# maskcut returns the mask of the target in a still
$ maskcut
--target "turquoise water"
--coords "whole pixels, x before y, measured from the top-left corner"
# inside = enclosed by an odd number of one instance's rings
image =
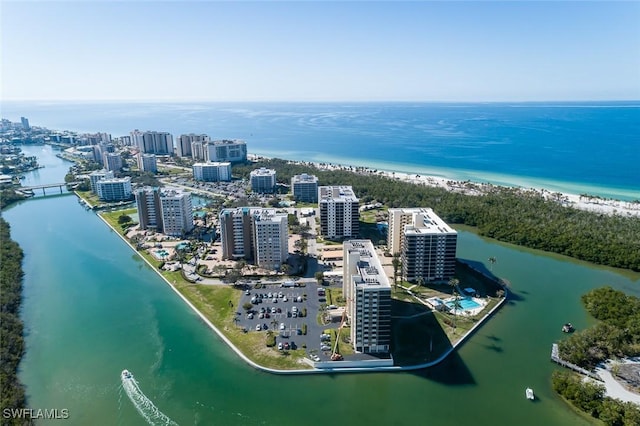
[[[462,298],[458,300],[458,304],[459,304],[461,310],[471,309],[475,309],[480,307],[482,306],[470,298]],[[446,304],[449,308],[453,309],[455,303],[452,301],[448,302],[446,302]]]
[[[636,171],[640,156],[640,102],[522,103],[457,104],[453,103],[172,103],[73,103],[5,102],[1,103],[3,116],[16,120],[25,115],[35,125],[86,132],[107,131],[116,136],[125,135],[135,128],[172,132],[176,136],[183,133],[204,132],[215,138],[238,138],[247,140],[248,152],[290,159],[358,165],[381,169],[442,176],[457,179],[534,187],[579,194],[584,193],[627,200],[640,199],[640,180]]]

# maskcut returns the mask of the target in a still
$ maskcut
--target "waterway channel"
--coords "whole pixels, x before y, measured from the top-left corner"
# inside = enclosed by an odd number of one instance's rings
[[[591,324],[579,301],[580,294],[606,284],[640,297],[640,275],[606,268],[483,239],[466,230],[459,233],[458,257],[485,263],[489,255],[498,258],[492,271],[510,282],[514,297],[456,353],[437,367],[410,373],[345,374],[285,377],[259,372],[244,364],[92,211],[86,211],[72,195],[31,198],[3,212],[15,239],[25,251],[23,317],[26,330],[26,353],[19,371],[32,408],[69,409],[69,425],[146,425],[121,386],[120,373],[125,367],[135,375],[141,389],[158,409],[180,425],[324,425],[338,422],[357,425],[418,425],[573,425],[592,424],[569,409],[551,390],[550,375],[557,367],[549,361],[551,343],[562,338],[561,325],[570,320],[579,330]],[[25,185],[61,182],[70,164],[56,157],[49,147],[25,147],[26,154],[37,155],[46,168],[27,174]],[[539,399],[534,403],[525,399],[524,389],[531,386]]]

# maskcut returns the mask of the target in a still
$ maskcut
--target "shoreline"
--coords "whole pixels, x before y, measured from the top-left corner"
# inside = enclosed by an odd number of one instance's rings
[[[441,176],[416,174],[403,171],[386,170],[354,165],[282,159],[295,164],[311,165],[321,170],[334,170],[351,171],[356,173],[383,176],[388,178],[425,186],[437,187],[467,195],[483,195],[497,187],[514,188],[522,192],[536,192],[547,200],[556,202],[566,207],[572,207],[576,209],[609,215],[616,215],[626,217],[640,217],[640,190],[638,202],[628,201],[610,198],[605,198],[595,195],[576,194],[567,192],[552,191],[544,188],[535,187],[527,188],[517,185],[504,185],[465,180],[464,181],[446,178]],[[248,154],[248,161],[256,161],[260,159],[271,159],[275,157],[254,154]]]
[[[112,231],[152,269],[198,316],[221,340],[247,364],[257,370],[268,373],[280,375],[299,375],[345,373],[367,373],[412,371],[424,369],[434,366],[442,362],[458,348],[462,345],[508,300],[508,289],[505,288],[506,294],[491,310],[480,318],[474,326],[461,336],[459,340],[435,360],[425,363],[407,366],[369,367],[346,367],[302,369],[282,370],[265,367],[251,360],[241,351],[201,312],[164,276],[143,256],[133,247],[129,241],[100,215],[96,212],[97,217]],[[75,196],[81,197],[74,191]]]

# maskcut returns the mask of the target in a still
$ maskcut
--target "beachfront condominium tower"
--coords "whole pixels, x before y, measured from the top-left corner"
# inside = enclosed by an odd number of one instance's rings
[[[351,342],[355,351],[363,353],[386,353],[390,352],[391,336],[391,287],[389,281],[375,252],[375,248],[370,240],[349,240],[344,243],[343,252],[343,294],[347,303],[347,313],[351,327]]]
[[[130,133],[133,143],[139,148],[140,152],[159,155],[173,155],[173,138],[171,134],[167,132],[162,132],[150,131],[142,132],[138,130],[135,130]]]
[[[103,164],[106,170],[111,171],[118,172],[122,169],[123,165],[122,158],[120,154],[121,153],[107,152],[103,154]]]
[[[175,189],[163,189],[148,187],[144,187],[136,190],[135,195],[139,218],[140,229],[151,229],[167,235],[181,237],[188,233],[194,228],[192,204],[190,193]]]
[[[258,209],[252,211],[254,244],[255,253],[254,255],[255,263],[262,268],[277,270],[287,260],[288,254],[288,216],[286,212],[279,213],[274,209]]]
[[[231,180],[231,162],[211,162],[209,163],[195,163],[192,168],[194,180],[199,181],[212,182],[227,181]]]
[[[330,238],[356,237],[359,233],[359,200],[355,195],[351,186],[320,186],[318,189],[318,199],[320,214],[320,223],[321,235]]]
[[[193,230],[194,226],[193,213],[191,194],[188,192],[176,189],[165,189],[160,192],[160,202],[162,214],[163,233],[170,236],[182,237]]]
[[[389,209],[388,247],[391,253],[400,255],[402,266],[402,275],[407,281],[415,282],[421,279],[425,281],[445,281],[453,277],[455,273],[455,265],[457,241],[457,232],[448,225],[429,208],[406,208],[404,209]]]
[[[115,177],[113,171],[109,171],[104,169],[91,172],[89,176],[90,178],[91,191],[97,194],[97,182],[102,180],[111,179]]]
[[[315,175],[302,174],[293,176],[291,180],[291,186],[293,197],[295,201],[313,203],[318,202],[318,179]]]
[[[276,171],[272,169],[268,169],[264,167],[257,169],[250,172],[250,178],[251,188],[253,192],[260,193],[274,193],[276,188]]]
[[[135,196],[139,220],[139,228],[143,230],[151,229],[161,233],[163,229],[160,199],[160,188],[156,187],[144,187],[135,191]]]
[[[236,163],[245,162],[247,159],[247,150],[245,141],[236,139],[230,140],[225,139],[208,142],[204,147],[204,160],[211,162],[227,162]]]
[[[223,209],[220,214],[220,230],[222,246],[222,259],[237,260],[242,259],[268,269],[276,269],[287,260],[288,252],[288,217],[286,213],[279,213],[274,209],[266,209],[255,207],[242,207],[233,209]]]
[[[210,141],[210,137],[205,134],[192,134],[184,134],[178,137],[176,141],[176,156],[183,157],[192,156],[192,144],[195,142],[201,142],[201,144]]]
[[[138,167],[140,171],[149,172],[154,174],[157,173],[157,157],[153,154],[148,154],[138,153],[137,157],[137,161]]]
[[[96,193],[101,201],[121,201],[130,200],[132,196],[132,192],[131,177],[126,177],[124,178],[113,178],[100,180],[96,182]]]
[[[251,208],[247,207],[242,207],[234,209],[222,209],[219,215],[219,224],[222,247],[222,259],[235,260],[244,259],[248,261],[253,261],[253,225],[251,215]]]

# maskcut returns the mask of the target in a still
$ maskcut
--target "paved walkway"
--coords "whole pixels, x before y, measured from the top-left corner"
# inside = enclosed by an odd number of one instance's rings
[[[623,385],[619,383],[607,369],[603,368],[597,367],[595,372],[603,379],[606,390],[606,395],[612,398],[620,399],[622,401],[635,403],[640,405],[640,395],[632,392],[626,389]]]

